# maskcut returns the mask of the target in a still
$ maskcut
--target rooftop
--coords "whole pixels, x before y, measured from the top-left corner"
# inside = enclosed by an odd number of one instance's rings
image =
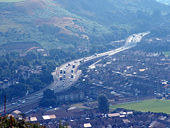
[[[85,123],[84,126],[84,128],[91,128],[93,126],[89,123]]]
[[[36,121],[37,121],[37,118],[35,117],[30,117],[30,121],[33,121],[31,122]]]

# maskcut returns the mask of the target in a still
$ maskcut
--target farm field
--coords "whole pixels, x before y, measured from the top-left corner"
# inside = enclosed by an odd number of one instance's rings
[[[164,100],[152,99],[150,100],[146,100],[137,102],[129,103],[122,104],[118,105],[116,105],[109,107],[112,109],[120,108],[124,108],[126,109],[139,111],[146,112],[150,111],[153,112],[161,112],[165,113],[170,114],[170,100]]]

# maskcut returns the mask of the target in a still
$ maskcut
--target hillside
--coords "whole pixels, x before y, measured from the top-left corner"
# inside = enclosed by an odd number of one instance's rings
[[[58,0],[59,3],[69,11],[87,18],[97,22],[111,29],[113,33],[116,33],[121,32],[121,35],[126,35],[130,33],[135,33],[141,31],[145,31],[150,30],[158,26],[166,21],[165,18],[169,14],[170,10],[170,8],[157,2],[154,0],[120,0],[94,0],[92,1],[88,0],[84,1],[80,0],[79,1],[75,0],[72,0],[75,2],[70,3],[69,0],[65,0],[61,1]]]
[[[170,5],[170,1],[168,0],[157,0],[158,2],[168,5]]]
[[[102,34],[109,33],[109,30],[103,26],[93,21],[90,21],[80,17],[66,10],[53,1],[49,0],[30,0],[28,1],[19,2],[11,3],[0,3],[0,21],[1,19],[0,28],[0,42],[3,43],[15,41],[36,41],[40,43],[44,46],[48,46],[52,47],[59,46],[64,46],[71,47],[69,46],[74,45],[78,42],[88,41],[88,39],[90,35],[101,36]],[[96,31],[94,33],[93,31],[94,27]]]
[[[129,34],[138,32],[151,30],[156,27],[161,27],[160,25],[168,24],[169,17],[170,7],[159,3],[154,0],[136,0],[134,3],[134,0],[92,0],[72,0],[72,3],[68,0],[13,0],[8,0],[9,2],[2,0],[0,2],[0,44],[19,41],[26,42],[30,42],[34,41],[40,43],[44,47],[48,49],[55,48],[69,48],[86,47],[90,45],[101,44],[105,44],[113,40],[121,39],[127,37]]]

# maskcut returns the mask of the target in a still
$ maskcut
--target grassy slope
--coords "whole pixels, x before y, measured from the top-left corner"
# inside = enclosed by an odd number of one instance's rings
[[[94,1],[89,0],[83,1],[77,0],[73,0],[73,2],[71,4],[69,0],[61,0],[63,1],[57,0],[60,4],[71,12],[75,13],[76,14],[84,16],[90,19],[97,20],[97,21],[107,25],[110,24],[110,25],[115,23],[120,24],[126,24],[131,22],[135,22],[132,20],[136,20],[140,17],[137,17],[138,14],[135,14],[139,12],[137,11],[143,12],[147,15],[153,14],[152,13],[156,10],[162,10],[167,11],[167,7],[156,2],[157,1],[151,0],[136,0],[135,2],[132,0],[92,0]]]
[[[72,0],[72,2],[69,0],[31,0],[25,0],[24,2],[14,3],[1,3],[0,6],[0,44],[15,41],[34,41],[38,42],[42,45],[47,48],[59,47],[72,46],[76,44],[80,46],[85,44],[80,36],[83,34],[89,36],[91,44],[95,42],[102,42],[103,44],[112,40],[116,40],[121,39],[126,37],[130,34],[150,30],[156,24],[153,24],[157,19],[150,20],[152,10],[165,10],[165,13],[167,7],[161,4],[160,5],[152,0],[137,0],[137,2],[133,2],[132,0],[94,0],[93,1],[89,0],[84,1],[80,0]],[[45,24],[62,28],[64,23],[60,22],[63,17],[70,17],[75,19],[73,25],[65,25],[66,34],[62,35],[60,33],[55,35],[48,32],[44,33],[39,30],[38,26],[42,27]],[[73,36],[73,40],[70,40],[67,35],[69,30]],[[11,1],[16,2],[22,0],[0,0],[0,2],[6,2]],[[66,24],[70,24],[70,20],[63,20]],[[82,28],[85,30],[80,32],[77,26]],[[80,41],[77,41],[77,34],[80,39]],[[55,21],[54,18],[61,18]]]
[[[72,42],[76,42],[74,41],[70,41],[66,35],[68,34],[63,35],[63,40],[61,38],[60,40],[61,35],[56,35],[49,33],[45,34],[40,31],[36,25],[38,20],[42,23],[37,25],[42,26],[47,23],[51,21],[54,21],[52,17],[57,17],[61,18],[58,21],[49,23],[49,25],[53,26],[55,25],[60,28],[64,25],[60,22],[63,17],[68,17],[76,19],[76,21],[73,21],[75,25],[75,27],[71,26],[70,26],[66,28],[65,26],[65,29],[70,30],[73,35],[78,34],[81,39],[81,34],[100,37],[104,34],[111,33],[107,28],[107,27],[101,25],[96,22],[82,17],[70,12],[59,6],[54,2],[56,1],[46,0],[38,0],[33,3],[34,1],[26,1],[22,3],[17,4],[15,3],[4,3],[0,4],[0,12],[2,12],[2,14],[0,14],[0,34],[3,33],[7,32],[8,36],[4,37],[4,36],[0,37],[0,44],[3,44],[8,42],[17,41],[34,41],[38,42],[42,45],[47,48],[72,46]],[[85,31],[81,33],[79,30],[80,29],[76,29],[76,26],[81,26],[84,30]],[[8,32],[10,29],[14,30],[17,38],[13,38],[12,36],[15,35],[11,32],[12,31]],[[4,15],[5,12],[11,12],[7,14],[9,15]],[[22,34],[27,35],[23,37],[22,38]],[[69,21],[64,21],[67,23],[71,22],[68,20]],[[33,4],[36,6],[32,7],[32,5]],[[93,30],[95,27],[95,33]],[[15,1],[20,1],[18,0],[12,0]],[[0,0],[1,1],[6,1],[4,0]],[[65,38],[66,41],[63,41]],[[79,41],[80,43],[83,41]],[[68,44],[67,42],[68,39]]]
[[[111,107],[112,109],[119,108],[123,108],[133,110],[141,111],[145,112],[149,111],[154,112],[162,112],[170,114],[170,100],[161,100],[154,99],[150,100],[146,100],[134,103],[128,103],[112,106]]]
[[[95,21],[111,29],[114,34],[118,37],[121,35],[120,39],[121,38],[127,37],[129,34],[141,32],[151,30],[157,27],[164,22],[164,16],[161,14],[166,14],[170,12],[170,8],[165,5],[159,3],[154,0],[136,0],[134,3],[134,0],[92,0],[94,1],[88,0],[83,1],[79,0],[72,0],[71,4],[69,0],[57,0],[58,3],[63,7],[73,13],[94,21]],[[158,15],[160,10],[160,18]]]

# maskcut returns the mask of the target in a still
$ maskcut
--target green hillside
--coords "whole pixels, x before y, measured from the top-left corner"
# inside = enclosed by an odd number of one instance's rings
[[[82,42],[87,42],[89,38],[100,38],[104,34],[111,33],[109,29],[104,26],[97,23],[97,22],[82,18],[82,17],[72,13],[66,10],[57,4],[53,1],[49,0],[37,0],[35,1],[31,0],[17,3],[4,3],[0,4],[0,21],[1,19],[0,28],[0,44],[8,42],[19,41],[34,41],[38,42],[47,48],[62,47],[69,47],[72,45],[79,44],[80,46],[85,44]]]
[[[138,0],[134,2],[133,0],[92,0],[72,0],[72,2],[69,0],[27,0],[23,1],[19,0],[13,0],[14,2],[7,2],[12,0],[8,0],[4,2],[1,0],[0,7],[0,45],[9,42],[14,42],[18,41],[27,42],[35,41],[39,43],[43,46],[48,49],[55,48],[73,48],[82,47],[84,48],[91,45],[100,44],[104,45],[114,40],[118,40],[127,37],[129,34],[146,31],[155,29],[153,31],[160,30],[156,28],[165,28],[161,26],[167,26],[168,22],[170,18],[170,7],[159,3],[154,0]]]
[[[137,1],[129,0],[92,0],[94,1],[88,0],[83,1],[79,0],[74,0],[70,4],[69,0],[64,0],[60,1],[58,0],[58,3],[71,12],[75,13],[75,14],[83,16],[89,19],[94,20],[104,25],[107,25],[107,27],[112,27],[113,30],[117,28],[114,27],[123,28],[128,31],[140,31],[138,30],[143,31],[149,29],[156,24],[159,24],[162,20],[160,19],[161,15],[161,13],[169,13],[169,7],[167,7],[158,3],[154,0],[135,0]],[[155,16],[153,16],[157,14],[159,15]]]

